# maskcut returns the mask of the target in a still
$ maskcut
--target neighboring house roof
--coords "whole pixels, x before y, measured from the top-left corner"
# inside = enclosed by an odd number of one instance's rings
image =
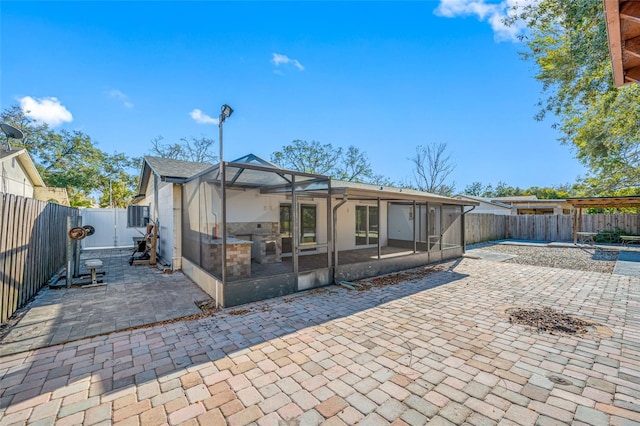
[[[535,195],[525,195],[521,196],[517,196],[495,197],[490,197],[489,199],[506,203],[513,202],[529,201],[533,201],[538,200],[537,196]]]
[[[143,166],[138,186],[138,196],[144,196],[151,172],[159,176],[160,180],[172,182],[181,183],[206,170],[212,168],[212,164],[208,163],[194,162],[157,157],[149,156],[143,157]]]
[[[633,0],[604,0],[604,5],[607,31],[612,69],[615,85],[619,87],[631,83],[640,81],[640,41],[637,37],[640,33],[640,2]]]
[[[459,199],[463,198],[491,205],[493,207],[502,208],[510,210],[513,209],[511,205],[503,203],[499,201],[494,200],[482,197],[472,196],[463,194],[460,194],[453,197]]]
[[[44,187],[46,186],[26,149],[14,149],[8,150],[0,149],[0,159],[3,161],[7,161],[15,157],[20,163],[31,182],[34,187]]]

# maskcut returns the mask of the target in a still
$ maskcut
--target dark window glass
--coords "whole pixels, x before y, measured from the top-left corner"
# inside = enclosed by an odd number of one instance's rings
[[[373,206],[356,206],[356,245],[369,245],[378,243],[379,230],[378,219],[378,208]]]

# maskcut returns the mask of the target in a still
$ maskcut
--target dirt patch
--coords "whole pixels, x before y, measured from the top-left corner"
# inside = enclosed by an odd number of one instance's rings
[[[587,334],[596,324],[590,321],[582,319],[573,315],[560,312],[548,307],[543,308],[510,308],[505,311],[510,323],[514,324],[523,325],[535,329],[537,332],[554,334],[558,333],[569,334]]]
[[[356,280],[355,282],[361,286],[355,287],[355,289],[359,291],[365,291],[375,287],[381,287],[398,284],[404,282],[410,282],[418,280],[433,273],[445,270],[447,266],[441,265],[432,266],[414,269],[397,273],[390,274],[362,280]]]

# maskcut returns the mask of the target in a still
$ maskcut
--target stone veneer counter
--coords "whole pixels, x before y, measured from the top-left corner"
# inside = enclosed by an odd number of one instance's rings
[[[231,237],[227,237],[226,241],[227,257],[227,280],[250,278],[251,274],[251,253],[252,241],[243,240]],[[222,238],[219,239],[208,239],[202,242],[204,253],[203,263],[204,268],[221,277]]]

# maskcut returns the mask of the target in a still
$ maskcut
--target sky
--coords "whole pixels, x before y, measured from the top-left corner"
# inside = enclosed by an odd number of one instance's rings
[[[209,137],[218,142],[218,118],[222,104],[229,104],[235,111],[223,124],[224,161],[229,161],[251,152],[268,160],[273,152],[297,139],[341,147],[356,146],[366,153],[374,171],[398,183],[412,179],[412,157],[419,145],[446,143],[452,164],[456,193],[475,181],[495,185],[500,181],[523,188],[571,183],[586,173],[569,146],[559,144],[553,116],[541,122],[534,120],[542,86],[536,81],[534,64],[523,61],[519,54],[526,47],[516,40],[520,27],[508,28],[501,24],[506,4],[519,0],[437,0],[420,2],[314,1],[249,2],[185,1],[100,2],[90,1],[53,2],[4,1],[0,2],[0,108],[20,105],[33,119],[45,122],[55,129],[82,130],[105,152],[140,156],[150,154],[152,140],[160,135],[169,144],[183,137]]]

